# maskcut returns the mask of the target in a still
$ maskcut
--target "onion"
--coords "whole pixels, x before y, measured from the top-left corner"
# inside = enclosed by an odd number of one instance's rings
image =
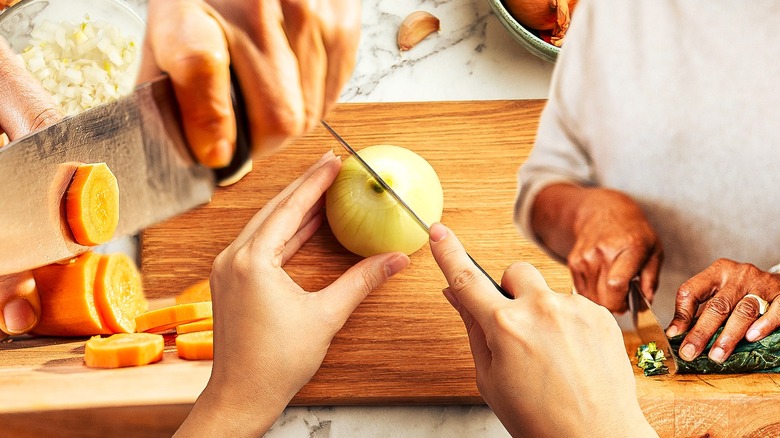
[[[344,161],[341,171],[326,194],[326,214],[330,227],[338,241],[348,250],[364,257],[386,252],[397,251],[411,254],[421,248],[428,240],[428,236],[419,225],[390,194],[385,191],[361,166],[352,156]],[[424,158],[405,148],[389,145],[376,145],[361,150],[360,155],[427,224],[440,221],[443,208],[443,190],[435,170]]]
[[[551,42],[556,46],[560,46],[570,23],[570,16],[578,0],[504,0],[509,11],[520,24],[529,28],[539,30],[552,30]]]
[[[28,71],[42,83],[43,87],[53,95],[55,101],[60,104],[67,115],[72,115],[130,93],[133,89],[138,66],[138,42],[131,38],[122,34],[117,27],[101,21],[91,21],[87,16],[83,23],[55,23],[44,20],[31,31],[29,46],[19,55]]]

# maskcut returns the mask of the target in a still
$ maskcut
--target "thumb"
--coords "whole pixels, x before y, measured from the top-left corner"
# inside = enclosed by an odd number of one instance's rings
[[[27,271],[19,274],[14,274],[0,277],[0,330],[8,334],[13,335],[25,333],[32,329],[38,322],[40,314],[40,300],[31,272]]]
[[[543,293],[552,292],[542,274],[532,264],[525,262],[512,263],[505,271],[501,283],[504,288],[517,299],[530,298]]]
[[[338,324],[337,331],[343,325],[354,310],[365,298],[370,292],[384,283],[390,277],[405,268],[409,263],[409,258],[402,252],[380,254],[364,259],[348,270],[340,277],[320,292],[323,301],[322,305]]]

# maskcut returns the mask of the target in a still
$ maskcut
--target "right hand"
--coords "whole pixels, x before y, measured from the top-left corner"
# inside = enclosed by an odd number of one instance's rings
[[[515,263],[505,271],[500,285],[515,298],[511,300],[504,298],[470,260],[459,240],[449,229],[438,223],[431,226],[431,249],[450,286],[443,293],[460,315],[466,327],[476,368],[477,385],[480,393],[512,436],[590,437],[599,436],[656,436],[644,417],[637,401],[634,376],[625,350],[621,332],[614,319],[605,309],[580,296],[554,293],[537,270],[527,263]]]

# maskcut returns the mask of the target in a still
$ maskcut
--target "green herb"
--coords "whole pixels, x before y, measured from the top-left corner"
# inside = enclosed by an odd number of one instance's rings
[[[645,376],[651,376],[669,373],[668,368],[664,363],[666,359],[664,352],[662,350],[658,349],[655,342],[650,342],[649,344],[642,345],[638,348],[636,353],[637,361],[637,366],[643,370]]]
[[[677,361],[679,373],[685,373],[708,374],[712,373],[725,374],[748,373],[753,372],[776,373],[780,372],[780,328],[766,337],[756,342],[749,342],[744,339],[740,340],[732,353],[726,361],[721,364],[708,359],[707,354],[724,327],[720,327],[715,333],[700,356],[690,362],[679,359]],[[672,349],[676,355],[687,332],[670,338],[670,342]]]

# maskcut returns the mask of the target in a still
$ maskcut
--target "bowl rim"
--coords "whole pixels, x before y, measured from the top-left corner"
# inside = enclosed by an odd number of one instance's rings
[[[550,44],[540,38],[517,21],[508,10],[501,0],[487,0],[499,20],[514,38],[530,52],[540,58],[551,63],[555,63],[557,56],[561,48]]]

